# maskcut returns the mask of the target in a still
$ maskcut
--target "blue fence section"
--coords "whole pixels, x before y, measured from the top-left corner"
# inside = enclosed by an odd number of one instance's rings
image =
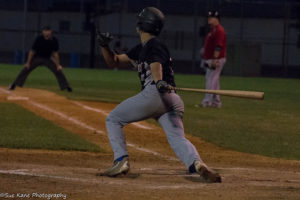
[[[74,52],[70,54],[70,67],[73,68],[79,68],[80,66],[80,54],[78,53],[74,53]]]
[[[23,54],[21,50],[16,50],[15,53],[14,58],[14,62],[12,63],[17,64],[20,65],[18,64],[23,64]]]

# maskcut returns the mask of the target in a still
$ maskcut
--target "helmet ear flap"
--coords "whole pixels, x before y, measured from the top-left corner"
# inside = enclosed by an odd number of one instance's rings
[[[152,24],[139,22],[138,24],[137,22],[137,26],[139,29],[140,30],[144,32],[150,33],[151,34],[157,36],[160,34],[161,29]]]

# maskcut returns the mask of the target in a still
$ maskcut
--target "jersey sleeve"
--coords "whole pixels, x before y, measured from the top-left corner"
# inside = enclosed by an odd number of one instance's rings
[[[220,48],[224,48],[225,44],[225,34],[224,30],[220,29],[217,29],[216,32],[216,41],[215,39],[216,43],[215,46]]]
[[[169,59],[169,54],[167,50],[161,45],[157,45],[152,47],[150,53],[147,55],[146,62],[150,64],[156,62],[158,62],[162,64],[166,63],[170,58]]]
[[[134,47],[128,52],[126,54],[130,59],[135,61],[139,60],[139,54],[141,50],[142,46],[140,45],[138,45]]]

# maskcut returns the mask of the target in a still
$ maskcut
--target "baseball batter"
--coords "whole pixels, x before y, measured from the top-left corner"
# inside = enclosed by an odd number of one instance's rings
[[[110,67],[136,67],[141,83],[142,91],[136,95],[127,99],[117,106],[109,115],[106,120],[106,125],[110,143],[114,153],[114,162],[113,166],[99,175],[113,177],[128,173],[130,168],[127,148],[124,133],[122,128],[127,124],[151,118],[155,118],[163,128],[167,136],[168,141],[174,151],[180,160],[184,163],[191,173],[198,173],[209,182],[221,182],[221,178],[219,174],[207,167],[200,157],[193,144],[185,138],[182,119],[184,110],[184,105],[179,95],[171,88],[175,85],[172,64],[172,60],[168,48],[157,39],[164,25],[164,16],[162,12],[156,8],[152,7],[147,7],[139,13],[136,29],[141,39],[141,44],[137,45],[126,54],[117,55],[110,49],[108,45],[112,38],[109,33],[98,33],[97,40],[101,48],[105,60]]]
[[[207,17],[208,15],[208,23],[211,28],[210,32],[206,35],[202,56],[203,60],[202,60],[206,67],[206,89],[213,90],[219,90],[220,88],[219,78],[222,70],[226,61],[226,34],[224,29],[220,23],[220,16],[218,11],[209,11]],[[206,94],[202,102],[202,107],[208,107],[221,108],[222,105],[221,100],[219,95],[213,94]]]

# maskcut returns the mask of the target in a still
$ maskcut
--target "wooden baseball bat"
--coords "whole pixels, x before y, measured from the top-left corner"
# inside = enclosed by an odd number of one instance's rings
[[[176,87],[175,90],[180,91],[188,91],[202,93],[206,93],[222,95],[226,96],[242,98],[247,98],[252,99],[263,100],[264,98],[264,92],[249,91],[231,90],[208,90],[204,89],[188,88],[180,88]]]

